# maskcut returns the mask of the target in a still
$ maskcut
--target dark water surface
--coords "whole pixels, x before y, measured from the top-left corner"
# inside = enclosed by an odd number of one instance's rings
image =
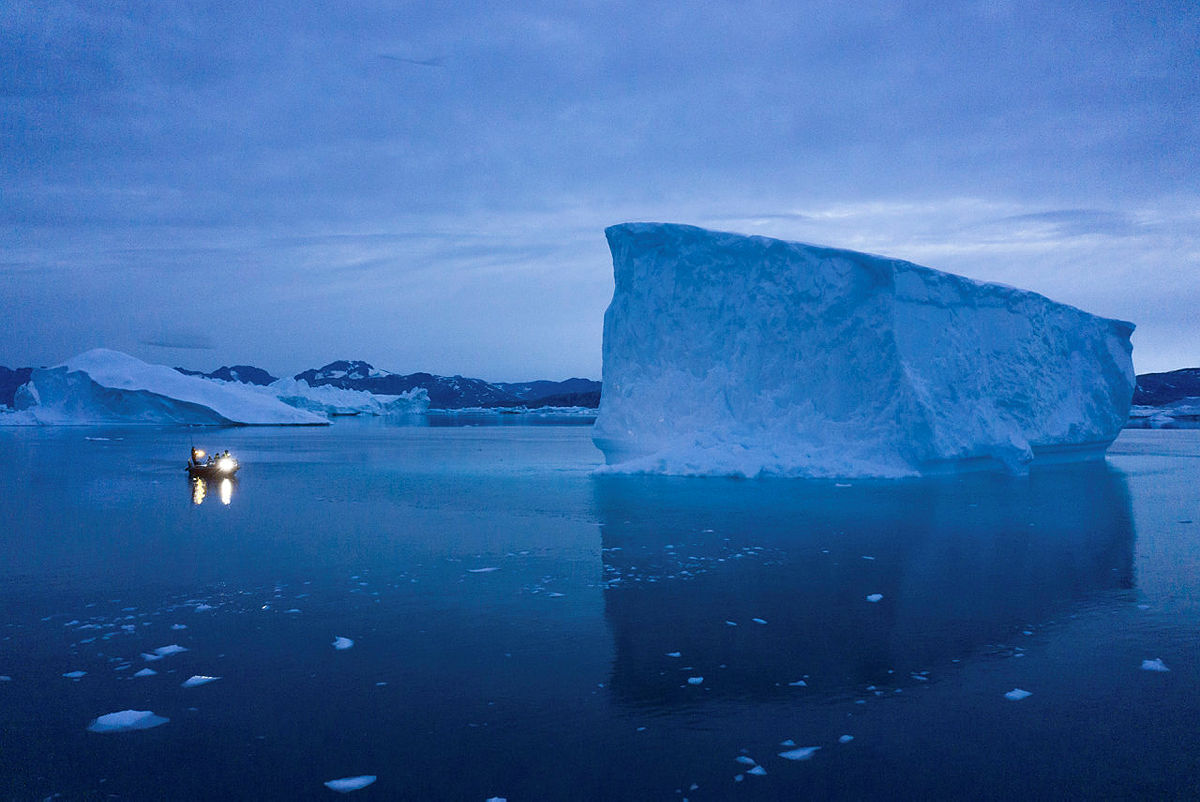
[[[601,460],[586,426],[395,426],[351,420],[321,429],[0,429],[0,677],[0,799],[296,799],[336,797],[323,782],[361,774],[379,778],[352,798],[473,800],[925,798],[1200,798],[1200,431],[1128,431],[1104,463],[1046,468],[1025,477],[978,476],[909,482],[742,481],[593,475]],[[231,449],[245,465],[235,486],[197,491],[182,470],[191,436],[202,446]],[[86,729],[97,716],[129,709],[150,711],[171,720],[153,729],[101,734]],[[806,761],[778,756],[796,747],[821,747]],[[153,661],[141,656],[171,644],[188,650]],[[193,674],[221,678],[199,687],[180,687]],[[1160,660],[1169,671],[1143,670],[1144,660]],[[353,648],[334,650],[335,636],[353,639]]]

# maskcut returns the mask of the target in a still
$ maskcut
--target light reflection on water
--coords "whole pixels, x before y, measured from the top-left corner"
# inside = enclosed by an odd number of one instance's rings
[[[205,478],[197,476],[190,479],[191,487],[191,500],[193,505],[198,506],[204,503],[209,491],[209,482]],[[231,478],[223,478],[216,484],[221,504],[227,506],[231,504],[234,490],[236,486],[236,480]]]

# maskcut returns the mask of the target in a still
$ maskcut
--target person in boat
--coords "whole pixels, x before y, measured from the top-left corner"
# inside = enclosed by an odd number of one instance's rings
[[[193,465],[198,466],[200,465],[200,460],[203,456],[203,452],[193,446],[191,449],[191,460]]]

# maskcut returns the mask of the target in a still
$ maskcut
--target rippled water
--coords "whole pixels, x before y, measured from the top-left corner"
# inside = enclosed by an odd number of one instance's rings
[[[594,476],[601,459],[584,425],[405,427],[350,420],[325,429],[0,429],[0,677],[0,780],[0,798],[145,799],[326,798],[330,779],[376,775],[356,799],[662,799],[1200,797],[1200,752],[1194,745],[1200,671],[1200,431],[1124,432],[1106,463],[1048,468],[1024,477],[977,476],[916,482],[822,482]],[[191,436],[202,446],[232,449],[244,466],[235,485],[197,489],[182,471]],[[88,732],[101,715],[144,710],[169,721],[144,730]]]

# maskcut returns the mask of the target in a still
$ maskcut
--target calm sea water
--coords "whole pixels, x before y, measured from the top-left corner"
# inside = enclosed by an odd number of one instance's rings
[[[1126,431],[1103,464],[1048,468],[1024,477],[979,476],[915,482],[824,482],[603,476],[588,426],[397,426],[349,420],[324,429],[0,429],[0,676],[0,799],[316,799],[336,796],[323,782],[358,775],[378,776],[354,798],[460,800],[986,798],[1200,798],[1200,493],[1200,432]],[[195,489],[182,470],[191,437],[201,446],[231,449],[245,465],[235,486]],[[170,719],[154,729],[102,734],[87,731],[96,717],[130,708]],[[805,761],[779,756],[800,747],[820,747]],[[180,685],[193,674],[220,678],[196,688]],[[151,661],[155,649],[174,644],[187,650]]]

